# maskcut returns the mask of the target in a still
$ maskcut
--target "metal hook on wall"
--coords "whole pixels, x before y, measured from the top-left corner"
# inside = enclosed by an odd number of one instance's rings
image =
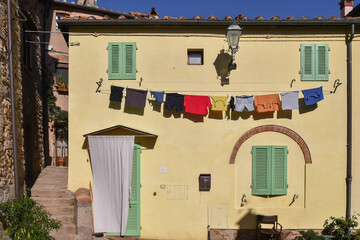
[[[143,80],[143,79],[144,78],[140,77],[139,86],[140,88]]]
[[[96,83],[98,86],[96,90],[96,93],[101,92],[100,87],[102,86],[103,78],[99,78],[101,79],[97,82]]]
[[[292,88],[293,84],[296,80],[297,79],[292,79],[290,84],[290,88]]]
[[[334,94],[339,86],[342,85],[342,84],[339,79],[336,79],[333,85],[334,90],[329,92],[332,93]]]

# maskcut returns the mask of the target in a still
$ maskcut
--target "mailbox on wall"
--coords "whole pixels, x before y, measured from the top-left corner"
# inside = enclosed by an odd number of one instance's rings
[[[199,190],[202,191],[210,191],[211,187],[211,174],[200,174],[199,179]]]

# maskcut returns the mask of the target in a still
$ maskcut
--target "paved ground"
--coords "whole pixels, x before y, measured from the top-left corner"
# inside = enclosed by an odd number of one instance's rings
[[[54,167],[48,166],[42,171],[31,190],[31,194],[32,198],[41,205],[51,214],[53,218],[60,220],[63,223],[62,228],[57,231],[52,231],[51,234],[56,240],[78,240],[78,237],[76,233],[75,218],[75,209],[74,205],[75,201],[73,194],[68,190],[68,167]]]

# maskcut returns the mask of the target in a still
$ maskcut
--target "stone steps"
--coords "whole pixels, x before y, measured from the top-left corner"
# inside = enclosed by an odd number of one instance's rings
[[[77,234],[51,234],[49,235],[55,238],[53,239],[60,240],[78,240],[78,238]]]
[[[75,220],[74,215],[52,215],[52,218],[59,220],[64,224],[75,224]]]
[[[45,207],[58,206],[69,206],[74,205],[74,201],[73,197],[32,197],[33,201],[34,200],[41,205]]]
[[[63,224],[61,228],[60,229],[56,231],[57,230],[53,230],[49,233],[51,234],[55,234],[59,235],[62,234],[76,234],[76,229],[75,224]]]
[[[46,167],[42,172],[35,183],[31,191],[32,199],[44,207],[44,210],[51,214],[52,218],[62,221],[62,227],[58,231],[54,230],[51,231],[50,234],[54,239],[59,240],[78,240],[78,235],[76,234],[75,215],[75,205],[74,207],[75,200],[74,196],[71,192],[67,190],[67,176],[68,176],[66,167]]]

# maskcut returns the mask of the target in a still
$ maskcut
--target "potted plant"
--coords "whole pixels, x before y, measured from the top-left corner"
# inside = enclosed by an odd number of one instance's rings
[[[59,81],[57,83],[57,88],[58,92],[68,92],[68,84],[65,82],[63,82],[62,77],[61,73],[60,75],[59,73]]]
[[[357,218],[358,217],[354,215],[349,219],[347,219],[343,217],[331,217],[325,221],[324,226],[323,234],[334,236],[336,239],[343,240],[353,240],[357,238],[357,233],[353,233],[353,231],[358,225]]]

